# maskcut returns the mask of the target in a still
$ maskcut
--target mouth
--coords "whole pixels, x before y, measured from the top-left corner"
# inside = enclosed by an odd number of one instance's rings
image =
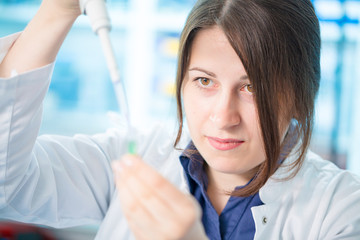
[[[206,136],[211,146],[218,150],[224,151],[231,150],[240,146],[244,141],[236,139],[224,139],[213,137]]]

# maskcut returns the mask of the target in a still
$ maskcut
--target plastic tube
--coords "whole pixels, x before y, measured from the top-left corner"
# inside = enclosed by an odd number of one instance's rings
[[[100,28],[98,31],[98,35],[100,39],[102,47],[107,63],[108,68],[113,85],[119,107],[126,120],[128,125],[131,126],[130,121],[129,108],[126,94],[124,86],[122,81],[120,81],[120,73],[118,68],[109,36],[109,30],[105,28]]]

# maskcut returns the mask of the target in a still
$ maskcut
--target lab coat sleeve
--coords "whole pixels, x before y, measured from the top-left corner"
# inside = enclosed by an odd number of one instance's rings
[[[42,103],[48,89],[53,68],[53,64],[45,66],[7,79],[0,79],[0,213],[0,217],[24,222],[28,222],[56,227],[68,227],[83,224],[97,224],[102,220],[107,210],[114,188],[109,160],[119,155],[119,150],[106,154],[98,142],[108,142],[119,145],[117,134],[113,132],[106,134],[91,137],[82,135],[77,135],[73,137],[49,136],[37,137],[41,122]],[[18,35],[13,35],[0,40],[0,61],[1,61]]]

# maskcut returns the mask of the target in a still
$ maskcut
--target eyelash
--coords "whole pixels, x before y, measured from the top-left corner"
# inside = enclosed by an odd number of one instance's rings
[[[249,87],[253,90],[245,90],[246,92],[250,94],[254,94],[253,88],[252,84],[245,84],[241,89],[249,88]]]
[[[213,85],[214,85],[214,83],[211,79],[204,77],[197,77],[199,78],[195,78],[194,81],[196,82],[196,86],[200,88],[201,89],[207,89]],[[250,94],[253,94],[253,91],[249,90],[249,88],[253,88],[252,84],[245,84],[243,85],[242,85],[240,89],[242,90],[242,89],[246,90],[244,91]],[[211,82],[207,85],[202,84],[201,81],[202,80],[206,80]]]
[[[208,88],[208,87],[213,85],[214,84],[212,80],[208,78],[204,77],[199,77],[194,80],[199,84],[196,85],[198,85],[202,88]],[[201,80],[206,80],[210,82],[208,85],[205,85],[201,83]]]

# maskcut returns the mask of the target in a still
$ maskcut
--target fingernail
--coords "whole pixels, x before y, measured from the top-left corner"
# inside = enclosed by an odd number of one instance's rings
[[[123,163],[127,166],[132,166],[133,165],[133,161],[132,157],[126,157],[123,159]]]
[[[120,165],[122,165],[119,160],[115,160],[117,161],[113,161],[112,164],[111,162],[112,168],[115,172],[121,172],[123,171],[123,167]]]

